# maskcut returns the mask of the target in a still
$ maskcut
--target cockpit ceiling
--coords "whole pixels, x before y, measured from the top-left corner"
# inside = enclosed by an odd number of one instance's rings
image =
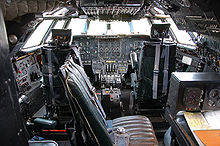
[[[135,19],[139,19],[148,16],[153,16],[159,14],[153,10],[154,6],[164,11],[164,13],[170,15],[180,30],[185,30],[193,32],[198,32],[199,34],[203,34],[220,37],[220,13],[218,9],[220,2],[219,0],[1,0],[0,4],[3,10],[3,13],[6,21],[10,21],[15,19],[20,20],[16,18],[28,14],[37,14],[45,12],[51,12],[51,14],[61,7],[66,7],[68,11],[65,14],[65,16],[74,16],[78,17],[82,16],[86,16],[90,18],[93,18],[105,20],[117,20],[130,21]]]
[[[56,8],[67,7],[73,12],[71,13],[76,13],[80,15],[87,15],[91,16],[96,15],[120,15],[124,14],[129,15],[135,15],[141,10],[144,5],[146,0],[2,0],[0,3],[1,6],[3,11],[3,14],[6,20],[12,20],[23,15],[33,13],[43,13],[43,12],[56,10]]]
[[[48,11],[52,11],[59,7],[63,7],[67,6],[67,4],[61,0],[1,0],[0,3],[0,5],[2,9],[5,20],[8,21],[16,19],[18,17],[28,14],[37,14],[42,13]]]
[[[168,0],[153,0],[153,5],[161,9],[167,14],[171,15],[172,18],[180,30],[185,30],[193,32],[198,32],[199,34],[203,34],[220,37],[220,9],[219,11],[220,1],[218,0]]]

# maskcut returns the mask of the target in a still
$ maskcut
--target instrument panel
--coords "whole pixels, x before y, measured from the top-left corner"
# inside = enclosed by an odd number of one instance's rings
[[[91,65],[92,61],[91,63],[92,58],[97,58],[98,56],[98,40],[94,39],[90,39],[89,37],[76,37],[78,38],[74,38],[74,44],[77,46],[80,53],[83,64],[86,64]]]
[[[117,39],[114,39],[110,38],[108,39],[103,39],[98,41],[98,54],[99,58],[108,59],[115,59],[121,57],[122,53],[121,51],[122,49],[121,45],[121,41]]]
[[[219,73],[211,72],[202,72],[204,73],[196,72],[173,72],[170,81],[170,88],[167,102],[168,108],[173,116],[176,116],[176,113],[180,111],[191,111],[189,112],[195,111],[220,110],[220,75]]]
[[[141,48],[144,40],[145,42],[148,38],[148,36],[141,35],[123,36],[86,36],[88,35],[82,36],[83,35],[80,36],[74,36],[73,40],[74,44],[74,45],[78,46],[79,51],[81,55],[81,58],[83,62],[83,64],[88,65],[92,65],[92,61],[98,60],[107,61],[116,61],[116,63],[119,59],[121,61],[125,61],[129,62],[130,61],[130,57],[129,56],[130,52],[138,48]]]
[[[190,88],[186,88],[184,92],[183,102],[183,106],[184,105],[186,110],[201,110],[200,107],[203,100],[202,101],[203,93],[204,93],[202,89],[194,87],[188,87]]]
[[[83,35],[79,36],[74,36],[73,39],[73,45],[77,46],[79,50],[81,57],[83,65],[87,65],[91,66],[94,75],[98,75],[98,79],[100,82],[102,87],[108,87],[112,86],[115,87],[119,87],[121,86],[124,75],[128,72],[128,67],[131,63],[130,58],[130,54],[133,50],[134,51],[143,47],[143,42],[149,39],[148,36],[144,35],[116,36],[90,36]]]

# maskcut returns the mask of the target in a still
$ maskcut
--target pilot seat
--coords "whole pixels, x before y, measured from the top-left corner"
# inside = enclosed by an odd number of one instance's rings
[[[107,146],[110,145],[133,145],[137,146],[142,145],[150,145],[154,146],[158,145],[154,130],[150,121],[147,117],[140,115],[126,116],[118,118],[111,120],[106,120],[106,116],[101,104],[96,95],[95,88],[91,84],[83,68],[74,62],[73,58],[70,55],[62,67],[61,65],[60,72],[60,76],[64,85],[65,90],[70,106],[73,116],[73,122],[67,126],[67,130],[69,133],[70,141],[72,144],[76,144],[80,145],[82,144]],[[75,130],[68,130],[71,128]]]

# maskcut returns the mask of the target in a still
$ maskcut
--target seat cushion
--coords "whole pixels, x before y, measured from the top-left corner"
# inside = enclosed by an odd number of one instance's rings
[[[139,115],[135,115],[133,116],[127,116],[114,119],[112,123],[113,129],[115,131],[116,131],[118,127],[123,127],[125,130],[130,136],[129,141],[129,145],[132,146],[139,146],[143,145],[152,146],[157,146],[158,144],[158,142],[156,138],[155,133],[153,129],[152,125],[150,121],[147,117]]]

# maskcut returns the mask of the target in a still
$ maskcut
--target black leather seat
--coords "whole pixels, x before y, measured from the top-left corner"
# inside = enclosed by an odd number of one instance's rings
[[[129,145],[146,145],[150,146],[151,145],[153,146],[158,145],[152,125],[150,121],[147,117],[139,115],[135,115],[133,116],[127,116],[114,119],[112,123],[113,123],[113,129],[115,132],[117,128],[120,127],[124,127],[126,131],[126,133],[128,133],[130,137],[129,138]]]
[[[112,123],[112,127],[106,123],[110,123],[105,120],[105,114],[97,98],[96,99],[96,94],[94,89],[88,79],[85,73],[83,68],[78,65],[74,63],[73,59],[71,57],[66,60],[64,64],[60,69],[62,73],[66,89],[68,93],[67,95],[79,113],[81,118],[89,133],[97,145],[102,145],[106,146],[115,144],[114,142],[110,137],[108,130],[108,128],[112,128],[113,131],[116,131],[118,127],[123,127],[129,136],[129,145],[158,145],[158,143],[151,123],[147,117],[138,115],[121,117],[110,121]]]

